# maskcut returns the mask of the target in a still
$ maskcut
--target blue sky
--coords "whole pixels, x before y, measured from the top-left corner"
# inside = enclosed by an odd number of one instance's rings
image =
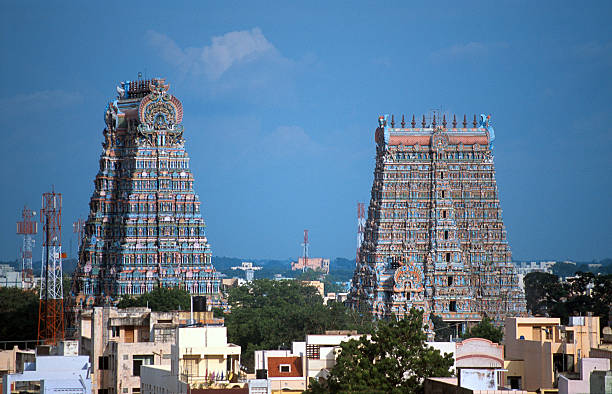
[[[63,247],[69,249],[74,219],[85,217],[101,150],[104,108],[121,80],[136,79],[138,73],[165,77],[183,104],[186,144],[215,255],[260,258],[289,258],[299,255],[303,228],[310,230],[311,256],[353,257],[356,244],[356,202],[369,202],[375,151],[373,135],[380,113],[423,114],[437,108],[448,113],[491,113],[497,136],[494,154],[503,214],[515,259],[599,259],[612,256],[612,175],[612,43],[612,2],[436,2],[434,6],[396,2],[114,2],[1,2],[0,114],[3,124],[0,165],[3,170],[0,212],[0,260],[16,259],[21,240],[13,233],[23,205],[40,209],[41,194],[53,186],[64,194]]]

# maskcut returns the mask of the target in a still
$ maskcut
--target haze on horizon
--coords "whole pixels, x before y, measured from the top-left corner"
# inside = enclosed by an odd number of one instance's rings
[[[310,229],[311,256],[354,258],[356,243],[356,203],[370,201],[375,155],[374,132],[379,114],[419,116],[437,109],[452,115],[491,114],[496,133],[494,156],[503,214],[514,259],[552,259],[584,261],[612,257],[612,208],[612,24],[612,2],[587,2],[437,3],[437,7],[390,2],[384,4],[327,2],[246,4],[242,2],[205,3],[129,2],[108,1],[101,4],[16,2],[2,2],[0,47],[4,56],[1,68],[0,114],[5,124],[0,159],[3,176],[0,209],[0,260],[16,260],[22,243],[14,228],[24,205],[39,211],[42,193],[52,188],[63,194],[63,249],[76,246],[71,222],[86,217],[101,150],[104,111],[121,80],[135,80],[140,71],[147,77],[164,77],[183,104],[186,145],[214,256],[284,259],[301,255],[302,230]],[[40,259],[41,236],[37,237],[34,260]]]

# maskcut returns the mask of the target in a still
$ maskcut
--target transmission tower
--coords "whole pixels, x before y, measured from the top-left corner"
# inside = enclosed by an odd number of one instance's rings
[[[62,267],[61,236],[61,216],[62,194],[53,192],[43,194],[40,219],[43,224],[43,249],[41,267],[41,277],[38,330],[38,340],[48,344],[55,344],[60,340],[64,339],[64,319],[63,300]]]
[[[24,289],[30,289],[34,287],[34,280],[32,262],[32,251],[35,243],[32,236],[37,233],[37,222],[33,219],[36,213],[25,206],[22,212],[22,221],[17,222],[17,234],[23,235],[23,243],[21,256],[22,260],[22,284]]]
[[[304,240],[302,245],[303,247],[303,260],[304,264],[303,267],[303,271],[306,271],[307,267],[308,259],[308,250],[309,246],[308,235],[308,231],[306,228],[304,231]]]

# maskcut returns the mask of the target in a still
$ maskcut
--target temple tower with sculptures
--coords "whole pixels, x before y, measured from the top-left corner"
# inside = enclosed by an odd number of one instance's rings
[[[375,133],[376,155],[374,177],[363,242],[360,247],[349,299],[351,307],[368,309],[377,318],[403,317],[412,307],[425,311],[425,320],[432,313],[461,327],[479,320],[486,315],[499,323],[507,316],[523,315],[526,311],[524,296],[518,286],[505,229],[495,176],[492,143],[495,137],[489,117],[482,115],[469,121],[465,115],[459,124],[454,114],[452,121],[434,116],[430,119],[402,119],[396,124],[394,117],[381,116]]]
[[[117,98],[108,104],[105,114],[105,126],[99,170],[94,181],[94,189],[89,206],[89,212],[79,253],[79,262],[74,278],[73,293],[77,306],[86,306],[112,303],[125,295],[139,295],[160,287],[180,287],[195,295],[205,295],[209,305],[220,305],[220,279],[211,262],[211,251],[205,232],[205,224],[201,214],[199,197],[194,191],[194,178],[190,169],[181,122],[183,115],[182,103],[168,92],[169,86],[162,78],[121,83],[117,90]]]

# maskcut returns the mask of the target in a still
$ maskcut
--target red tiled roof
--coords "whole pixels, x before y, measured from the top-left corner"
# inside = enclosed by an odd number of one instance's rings
[[[302,362],[301,357],[297,356],[291,356],[289,357],[268,357],[268,377],[302,377]],[[290,372],[281,372],[280,367],[282,365],[286,365],[290,365]]]

